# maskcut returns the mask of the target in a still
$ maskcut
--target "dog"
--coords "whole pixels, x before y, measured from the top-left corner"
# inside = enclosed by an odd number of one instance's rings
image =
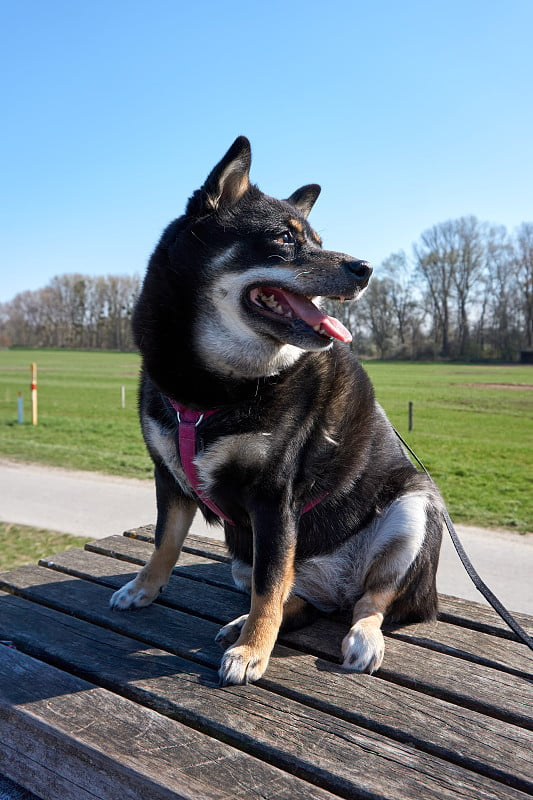
[[[216,639],[225,649],[219,671],[221,685],[250,683],[263,676],[280,629],[308,624],[314,613],[348,608],[353,619],[342,644],[342,665],[346,670],[371,673],[381,666],[384,650],[382,624],[434,619],[437,610],[436,575],[442,532],[443,501],[433,483],[410,463],[374,393],[371,382],[347,345],[352,336],[342,323],[320,309],[321,298],[353,300],[362,295],[373,270],[366,261],[325,249],[306,219],[320,192],[319,185],[307,184],[282,201],[266,195],[250,182],[251,149],[249,141],[241,135],[187,203],[185,213],[166,228],[150,260],[133,316],[133,333],[143,360],[139,405],[143,436],[155,466],[157,517],[154,554],[137,576],[112,596],[111,607],[125,609],[148,606],[166,585],[198,506],[208,522],[223,522],[235,585],[251,594],[250,612],[222,628]]]

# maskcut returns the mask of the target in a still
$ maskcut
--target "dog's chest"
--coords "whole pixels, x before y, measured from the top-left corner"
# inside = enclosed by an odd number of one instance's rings
[[[200,489],[208,496],[216,489],[221,489],[225,482],[231,481],[235,490],[235,481],[248,480],[260,474],[269,462],[271,449],[271,434],[259,432],[226,435],[205,443],[199,435],[195,447],[196,454],[193,459]],[[194,498],[195,490],[180,459],[178,440],[175,432],[164,428],[151,418],[145,423],[145,435],[152,450],[156,452],[185,494]]]
[[[208,494],[214,491],[215,486],[219,487],[227,481],[235,482],[239,480],[247,482],[262,473],[269,461],[271,448],[271,434],[266,433],[246,433],[227,435],[217,439],[198,451],[195,459],[195,463],[201,487]]]

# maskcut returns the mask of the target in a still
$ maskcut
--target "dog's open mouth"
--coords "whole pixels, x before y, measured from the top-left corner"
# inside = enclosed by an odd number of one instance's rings
[[[280,321],[285,321],[290,325],[305,323],[314,333],[329,340],[336,339],[342,342],[350,342],[352,338],[351,334],[339,320],[326,314],[315,305],[311,298],[296,294],[278,287],[261,286],[252,289],[248,295],[250,301],[261,315]]]

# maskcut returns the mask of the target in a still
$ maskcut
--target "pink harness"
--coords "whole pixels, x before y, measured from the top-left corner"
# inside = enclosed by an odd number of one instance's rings
[[[195,493],[204,504],[219,517],[231,525],[236,525],[233,521],[223,513],[201,488],[198,474],[194,460],[197,451],[196,442],[196,430],[202,421],[218,411],[214,410],[199,412],[188,408],[167,397],[169,402],[176,412],[178,423],[178,433],[177,440],[181,463],[187,477]],[[302,514],[309,511],[326,497],[328,493],[324,493],[306,504],[302,510]]]

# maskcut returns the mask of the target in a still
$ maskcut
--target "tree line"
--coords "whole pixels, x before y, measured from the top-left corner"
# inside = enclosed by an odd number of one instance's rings
[[[472,215],[438,224],[423,232],[410,258],[402,251],[390,255],[377,270],[361,300],[354,304],[341,306],[342,320],[353,333],[359,354],[383,358],[423,359],[452,358],[463,360],[492,359],[511,361],[518,360],[521,350],[533,350],[533,222],[524,222],[511,234],[502,226],[481,222]]]
[[[27,291],[17,294],[11,302],[0,305],[0,346],[41,347],[130,351],[135,349],[130,331],[133,308],[140,286],[140,279],[136,276],[120,276],[94,277],[77,274],[68,274],[54,277],[46,287],[35,291]]]
[[[440,358],[518,360],[521,350],[533,349],[533,222],[524,222],[511,234],[505,227],[482,222],[472,215],[438,224],[423,232],[409,257],[402,251],[390,255],[376,271],[363,297],[356,304],[326,302],[328,311],[341,319],[354,335],[354,347],[360,355],[382,358],[427,359]],[[78,274],[56,276],[44,289],[19,293],[11,302],[0,305],[0,346],[12,346],[134,350],[130,329],[133,307],[140,288],[140,279],[136,276],[91,277]]]

